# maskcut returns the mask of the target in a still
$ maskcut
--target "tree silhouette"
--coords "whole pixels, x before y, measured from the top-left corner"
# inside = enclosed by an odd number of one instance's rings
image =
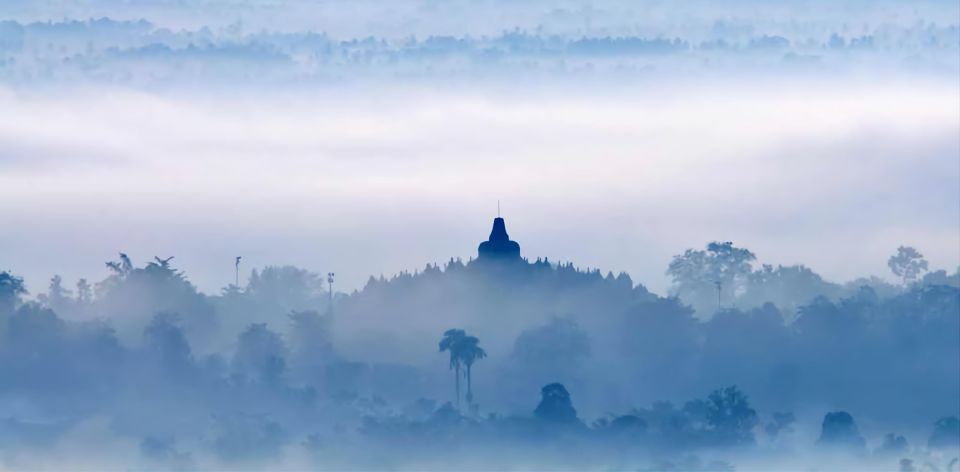
[[[154,259],[155,259],[155,263],[162,268],[166,269],[170,269],[170,261],[175,257],[171,256],[166,258],[162,258],[155,256]]]
[[[238,338],[237,348],[233,358],[233,368],[236,373],[255,379],[265,385],[277,385],[286,370],[287,349],[280,335],[269,329],[265,323],[253,323]]]
[[[710,242],[705,251],[688,249],[682,254],[674,256],[666,272],[672,279],[674,292],[682,298],[686,297],[688,301],[695,300],[700,310],[710,305],[706,300],[715,300],[725,293],[726,299],[731,300],[752,272],[752,263],[756,258],[752,252],[744,248],[735,247],[732,242]],[[716,297],[712,296],[716,292]]]
[[[941,418],[936,421],[933,432],[929,438],[928,445],[931,448],[947,448],[960,446],[960,419],[954,416]]]
[[[907,454],[909,450],[909,444],[905,437],[893,433],[889,433],[885,435],[879,448],[875,450],[875,455],[896,457]]]
[[[27,293],[22,278],[13,275],[8,272],[4,271],[0,273],[0,313],[7,313],[12,312],[19,300],[19,296]]]
[[[758,422],[756,411],[750,405],[747,396],[734,385],[723,389],[713,391],[708,397],[706,404],[706,418],[712,428],[718,435],[717,440],[724,444],[744,444],[753,443],[754,439],[752,431]]]
[[[574,424],[578,422],[577,413],[572,404],[571,398],[569,393],[563,385],[559,383],[554,383],[544,386],[541,390],[541,400],[534,412],[534,416],[541,420],[553,423],[568,424]]]
[[[144,350],[155,361],[165,374],[173,376],[183,374],[193,361],[191,349],[187,340],[185,332],[180,322],[180,318],[176,313],[160,312],[155,315],[144,330],[143,337]]]
[[[855,421],[849,413],[841,411],[827,413],[823,419],[821,435],[818,441],[818,445],[823,446],[841,448],[859,451],[863,451],[865,447],[865,440],[861,435]]]
[[[86,278],[82,278],[77,281],[76,288],[77,292],[76,299],[78,304],[83,305],[90,303],[92,300],[92,289]]]
[[[133,271],[133,265],[131,260],[126,253],[119,253],[120,261],[109,261],[104,264],[119,277],[124,277]]]
[[[472,365],[478,360],[485,358],[486,354],[485,350],[478,345],[479,341],[477,337],[471,336],[466,336],[460,340],[458,352],[462,362],[466,367],[465,375],[467,380],[467,393],[466,398],[468,405],[472,405],[473,401],[472,388]]]
[[[913,247],[905,246],[901,246],[897,248],[897,253],[889,258],[888,265],[893,273],[901,279],[903,285],[907,285],[918,278],[919,275],[928,270],[928,262],[924,259],[922,254]]]
[[[57,312],[62,312],[69,308],[73,301],[71,291],[63,287],[63,281],[61,276],[55,275],[51,280],[46,294],[40,294],[38,298],[43,304]]]
[[[456,404],[459,410],[460,396],[460,370],[462,359],[460,352],[461,342],[466,335],[465,331],[460,329],[450,329],[444,332],[443,337],[439,343],[439,352],[449,352],[449,367],[455,371],[455,382]]]

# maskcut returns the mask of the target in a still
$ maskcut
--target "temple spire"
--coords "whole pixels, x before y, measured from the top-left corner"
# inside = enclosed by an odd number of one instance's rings
[[[503,218],[499,216],[494,219],[491,232],[487,241],[481,243],[478,249],[478,259],[520,259],[520,247],[518,243],[510,240],[505,227],[505,222]]]

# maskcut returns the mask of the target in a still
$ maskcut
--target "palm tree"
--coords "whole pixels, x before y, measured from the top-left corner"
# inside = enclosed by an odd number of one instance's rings
[[[472,405],[473,401],[472,390],[472,366],[475,361],[482,359],[486,357],[486,352],[478,345],[479,341],[477,337],[471,336],[464,336],[460,342],[460,356],[463,363],[466,367],[465,375],[467,380],[467,393],[466,397],[468,405]]]
[[[466,336],[465,331],[460,329],[450,329],[443,333],[443,337],[439,343],[439,352],[449,351],[450,359],[449,367],[455,371],[456,399],[457,408],[459,409],[460,393],[460,368],[462,360],[460,346],[461,348],[461,342]]]

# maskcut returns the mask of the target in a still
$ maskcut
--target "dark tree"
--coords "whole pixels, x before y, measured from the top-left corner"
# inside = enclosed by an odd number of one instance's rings
[[[758,418],[755,410],[751,408],[747,396],[734,385],[726,388],[713,391],[708,397],[706,404],[706,418],[713,432],[717,434],[716,439],[718,443],[728,445],[745,444],[754,443],[753,429],[758,423]]]
[[[76,288],[77,293],[76,298],[77,303],[82,306],[90,303],[93,299],[92,292],[92,287],[85,278],[82,278],[77,281]]]
[[[541,389],[541,400],[534,412],[535,417],[541,420],[553,423],[564,424],[575,424],[579,422],[576,411],[572,404],[570,395],[564,386],[559,383],[553,383],[545,386]]]
[[[297,363],[308,370],[318,370],[326,363],[333,359],[333,352],[330,320],[328,316],[319,315],[316,311],[311,310],[307,311],[292,311],[289,316],[290,323],[289,337],[291,350]]]
[[[901,279],[903,285],[907,285],[916,280],[924,272],[928,271],[928,263],[924,258],[922,254],[913,247],[901,246],[897,250],[897,254],[890,257],[888,261],[888,265],[894,275]]]
[[[960,448],[960,419],[954,416],[941,418],[934,423],[934,429],[928,440],[928,446],[932,448]]]
[[[68,304],[72,301],[72,296],[71,291],[63,287],[63,280],[61,276],[55,275],[51,279],[45,299],[48,305],[56,311],[58,308]]]
[[[632,438],[645,434],[648,428],[647,422],[636,415],[628,414],[614,418],[610,423],[608,428],[610,432],[619,437]]]
[[[147,353],[167,375],[176,376],[186,371],[193,361],[190,347],[183,330],[178,315],[170,313],[159,313],[152,318],[149,325],[145,328],[143,336],[144,340],[144,348]]]
[[[752,271],[752,263],[756,258],[752,252],[744,248],[735,247],[732,242],[710,242],[705,251],[689,249],[673,258],[666,273],[672,278],[674,293],[686,301],[695,305],[699,311],[705,310],[711,305],[715,308],[725,300],[730,301]]]
[[[133,271],[133,263],[126,253],[119,253],[120,261],[109,261],[105,263],[108,269],[110,269],[116,275],[121,278],[126,276]]]
[[[279,380],[286,368],[285,358],[287,357],[286,347],[278,334],[268,329],[265,323],[254,323],[240,335],[237,350],[234,356],[233,365],[235,371],[257,379],[263,384],[274,384]]]
[[[818,445],[839,448],[861,451],[865,449],[865,440],[861,435],[853,418],[849,413],[842,411],[827,413],[823,419],[821,436],[818,441]]]
[[[247,286],[246,293],[260,306],[274,310],[281,313],[288,313],[295,310],[313,310],[323,312],[328,306],[328,294],[324,287],[324,279],[319,274],[295,267],[289,266],[268,266],[259,271],[255,269],[251,272]]]
[[[3,270],[0,274],[0,314],[6,313],[7,314],[12,313],[14,309],[19,302],[20,296],[27,293],[22,278],[13,275]]]
[[[466,398],[468,405],[473,405],[472,384],[472,365],[478,360],[485,358],[486,354],[485,350],[478,345],[479,339],[473,336],[466,336],[461,339],[458,350],[461,359],[466,368],[465,374],[467,382],[467,393]]]
[[[439,343],[439,352],[449,352],[449,367],[455,371],[455,391],[457,408],[459,409],[460,395],[460,369],[462,362],[461,351],[460,353],[461,342],[466,335],[464,330],[458,329],[450,329],[444,332],[443,337]]]
[[[875,452],[878,455],[896,457],[907,453],[909,449],[909,445],[907,441],[903,436],[889,433],[884,436],[882,444]]]

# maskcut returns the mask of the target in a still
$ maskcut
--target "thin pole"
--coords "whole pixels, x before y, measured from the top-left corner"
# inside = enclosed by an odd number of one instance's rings
[[[329,306],[328,311],[331,316],[333,312],[333,291],[332,287],[334,280],[334,273],[329,271],[327,280],[328,282],[328,286]]]
[[[720,281],[716,281],[715,283],[717,288],[718,298],[717,297],[718,303],[718,310],[719,312],[722,308],[721,296],[722,286],[722,282]]]
[[[238,289],[239,287],[239,267],[241,259],[241,256],[236,256],[235,261],[235,285]]]

